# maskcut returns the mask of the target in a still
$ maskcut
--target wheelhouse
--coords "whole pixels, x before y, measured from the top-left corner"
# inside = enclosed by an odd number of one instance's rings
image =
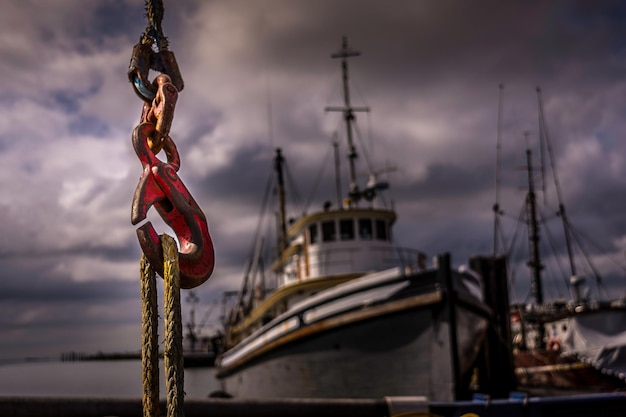
[[[392,210],[348,208],[341,210],[326,211],[304,216],[292,224],[288,232],[290,243],[280,258],[274,264],[272,268],[278,276],[278,285],[282,286],[296,282],[328,276],[358,275],[391,267],[398,265],[398,257],[392,244],[392,226],[397,216]]]

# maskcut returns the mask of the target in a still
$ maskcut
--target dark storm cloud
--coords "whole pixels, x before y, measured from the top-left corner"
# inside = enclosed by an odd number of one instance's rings
[[[426,177],[418,182],[411,184],[406,184],[398,194],[407,196],[407,198],[444,198],[449,197],[464,199],[475,195],[486,190],[493,190],[493,167],[487,166],[480,167],[480,169],[473,169],[468,167],[438,164],[434,164],[427,166]],[[408,191],[412,191],[412,196],[408,196]]]
[[[18,304],[22,302],[48,302],[61,305],[70,302],[90,303],[96,300],[100,303],[115,302],[127,299],[136,299],[139,292],[139,284],[130,282],[110,280],[103,280],[95,282],[73,282],[65,280],[54,280],[42,271],[30,271],[22,265],[15,265],[19,268],[13,268],[7,264],[7,272],[13,271],[13,279],[3,283],[3,290],[0,296],[2,302],[10,302]],[[29,286],[29,291],[24,291],[25,286]]]

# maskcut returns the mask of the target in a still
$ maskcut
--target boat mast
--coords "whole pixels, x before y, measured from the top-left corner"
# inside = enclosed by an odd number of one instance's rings
[[[528,183],[529,187],[526,200],[529,217],[528,221],[529,225],[529,239],[531,250],[531,258],[527,263],[532,272],[532,291],[537,305],[542,305],[544,301],[543,296],[543,292],[541,278],[541,273],[543,266],[540,256],[539,247],[539,226],[537,218],[536,196],[533,178],[532,153],[528,146],[526,151],[527,161]],[[536,347],[542,348],[545,346],[544,337],[545,329],[543,323],[539,323],[537,334]],[[527,131],[525,134],[527,144],[529,134]]]
[[[347,37],[343,36],[342,46],[339,51],[331,55],[332,58],[341,58],[342,62],[342,73],[344,100],[344,107],[326,107],[326,111],[337,111],[342,112],[346,126],[348,146],[349,170],[349,195],[355,202],[360,199],[361,194],[356,183],[355,160],[358,156],[354,145],[352,136],[353,132],[352,125],[355,119],[354,112],[363,111],[369,111],[368,107],[352,107],[350,99],[348,63],[347,58],[351,57],[360,56],[360,52],[351,49],[348,45]]]
[[[493,206],[494,218],[493,245],[493,256],[497,256],[498,246],[498,235],[500,231],[500,215],[503,213],[500,209],[499,202],[500,198],[500,179],[501,147],[502,108],[502,101],[504,85],[500,83],[499,88],[498,113],[497,120],[496,156],[495,179],[495,202]]]
[[[287,234],[286,221],[285,198],[285,189],[283,171],[283,164],[284,160],[280,148],[276,149],[275,163],[274,165],[277,177],[277,188],[279,208],[278,219],[279,232],[278,235],[278,256],[280,256],[287,247]]]
[[[187,327],[189,332],[188,337],[190,341],[190,350],[193,351],[195,350],[195,346],[198,339],[196,332],[195,311],[195,306],[199,300],[194,291],[190,290],[187,297],[186,301],[191,304],[190,315],[190,319],[188,324],[187,322]]]
[[[335,173],[336,188],[337,206],[339,208],[343,207],[341,195],[342,191],[341,192],[342,185],[341,187],[340,165],[339,148],[339,144],[335,136],[335,140],[333,142],[334,151]]]
[[[526,149],[528,178],[529,187],[526,200],[527,208],[529,215],[529,236],[531,251],[531,258],[528,262],[528,266],[531,268],[533,275],[533,294],[538,305],[543,303],[543,294],[541,282],[541,271],[543,268],[540,257],[539,246],[539,227],[537,219],[536,197],[532,171],[533,171],[532,162],[532,153],[530,149]],[[528,132],[524,134],[528,137]]]

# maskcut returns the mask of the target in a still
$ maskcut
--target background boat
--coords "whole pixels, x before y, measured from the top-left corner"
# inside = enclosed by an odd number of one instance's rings
[[[529,271],[530,291],[526,300],[518,301],[511,306],[512,332],[516,375],[522,388],[539,388],[545,393],[601,392],[626,389],[626,301],[622,298],[611,298],[604,287],[602,278],[592,262],[581,235],[573,226],[568,216],[562,196],[542,103],[541,90],[537,88],[539,115],[539,139],[534,147],[529,138],[531,133],[525,131],[526,155],[524,170],[528,181],[521,212],[514,225],[509,242],[503,242],[500,222],[504,213],[500,207],[496,190],[494,234],[494,254],[502,247],[512,264],[516,263]],[[566,297],[547,299],[544,294],[544,288],[549,281],[562,277],[567,287]],[[550,219],[560,223],[561,237],[557,237],[549,226]],[[519,268],[511,267],[509,281],[519,280]],[[593,293],[589,277],[595,279],[597,291]],[[552,189],[557,200],[552,202],[547,193]],[[528,251],[521,251],[525,234]],[[560,253],[555,249],[561,242],[565,253]],[[553,187],[548,187],[548,176],[554,181]],[[500,149],[500,134],[498,133],[498,152]],[[496,189],[500,182],[496,178]],[[525,258],[524,267],[520,260]],[[496,177],[500,173],[497,166]]]

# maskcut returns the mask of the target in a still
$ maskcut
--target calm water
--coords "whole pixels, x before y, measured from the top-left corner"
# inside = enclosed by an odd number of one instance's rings
[[[26,396],[115,398],[141,398],[142,394],[141,373],[141,362],[137,360],[122,360],[124,361],[44,362],[26,362],[0,365],[0,396]],[[210,393],[219,389],[219,383],[213,375],[214,368],[190,368],[185,370],[184,390],[188,399],[204,399]],[[160,395],[165,399],[165,378],[163,372],[163,363],[161,360]]]

